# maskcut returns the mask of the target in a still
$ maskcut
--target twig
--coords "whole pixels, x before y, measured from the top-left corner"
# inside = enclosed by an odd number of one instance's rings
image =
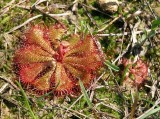
[[[5,6],[1,9],[0,14],[1,14],[0,17],[4,15],[5,13],[9,11],[10,8],[9,7],[16,1],[14,0],[11,1]]]
[[[53,110],[51,109],[55,108],[53,109],[58,108],[57,110],[59,109],[63,110],[61,109],[66,110],[68,108],[66,107],[61,106],[58,104],[51,104],[52,107],[46,107],[42,109],[46,111],[47,110]],[[87,117],[87,116],[77,111],[71,109],[70,112],[74,115],[81,119],[83,118],[79,117],[81,116],[86,117]],[[65,114],[62,115],[65,116]],[[62,117],[61,116],[61,118],[62,118]],[[80,116],[79,116],[79,115],[80,115]]]
[[[43,15],[37,15],[29,19],[23,23],[11,29],[7,32],[6,33],[8,34],[22,27],[27,24],[33,20],[38,18],[42,16]]]
[[[90,98],[89,98],[92,103],[94,95],[95,94],[95,90],[92,90],[90,96]]]
[[[105,30],[105,29],[111,25],[121,17],[122,16],[117,16],[119,17],[114,18],[111,22],[101,29],[98,30],[98,32],[101,32]]]
[[[82,5],[92,10],[94,10],[98,12],[103,14],[104,15],[109,16],[107,17],[114,18],[112,16],[104,12],[103,12],[92,6],[88,6],[82,3],[79,3]]]
[[[23,23],[9,30],[9,31],[5,33],[3,34],[8,34],[22,27],[32,21],[42,16],[41,14],[39,15],[37,15],[29,19]],[[55,19],[54,17],[57,17],[69,15],[71,14],[69,13],[65,12],[67,13],[57,14],[46,14],[45,12],[46,15],[51,17]]]
[[[41,13],[42,14],[52,18],[57,22],[59,23],[58,19],[55,17],[67,16],[71,15],[71,12],[67,12],[59,14],[50,14],[39,9],[35,6],[34,6],[30,9],[35,10]]]
[[[0,76],[0,80],[1,79],[7,82],[13,87],[18,90],[20,89],[11,81],[11,80],[6,77],[2,76]]]
[[[123,53],[119,55],[113,62],[114,65],[119,59],[123,57],[123,55],[125,55],[131,45],[131,43],[130,43],[126,46],[128,47],[124,50],[126,51],[121,52]]]
[[[66,13],[56,14],[48,14],[49,16],[54,17],[56,17],[67,16],[71,15],[71,12],[64,12]]]
[[[113,36],[121,36],[126,35],[124,36],[129,35],[131,35],[131,32],[123,32],[125,33],[120,33],[114,34],[116,33],[103,34],[98,34],[96,35],[100,37]],[[144,33],[144,31],[143,31],[138,31],[134,33],[139,34]],[[152,31],[150,30],[150,29],[146,31],[148,32]]]
[[[17,107],[21,106],[22,107],[24,106],[19,105],[17,101],[13,99],[9,98],[11,97],[5,94],[2,95],[0,95],[0,99],[6,100],[7,101],[13,105]]]
[[[0,95],[0,98],[9,102],[15,106],[18,107],[22,108],[26,110],[29,110],[25,107],[24,106],[24,105],[18,103],[17,100],[11,99],[8,95],[4,94],[2,95]],[[0,119],[1,119],[1,118],[0,117]]]
[[[153,11],[147,0],[145,0],[146,3],[148,7],[155,19],[157,19],[157,17]]]
[[[2,109],[3,105],[3,100],[4,99],[0,100],[0,118],[2,118],[3,113]]]
[[[2,93],[5,88],[10,84],[6,83],[0,88],[0,95]]]
[[[137,36],[136,32],[138,27],[140,24],[139,20],[137,23],[136,22],[133,28],[131,24],[129,25],[130,27],[131,30],[132,28],[131,33],[132,33],[131,37],[132,41],[132,45],[131,50],[132,48],[132,52],[134,55],[133,50],[137,42]],[[134,62],[136,62],[138,59],[138,54],[135,54],[134,58]]]
[[[82,5],[82,6],[86,13],[92,24],[96,26],[98,29],[96,22],[88,11],[86,7]]]
[[[42,10],[39,9],[35,6],[34,6],[30,9],[35,10],[41,13],[42,14],[52,18],[57,22],[59,22],[56,17],[55,19],[55,16],[52,16],[52,15],[42,11]]]
[[[131,32],[123,32],[125,33],[120,33],[114,34],[116,33],[103,34],[97,34],[97,36],[101,37],[114,36],[121,36],[126,35],[124,36],[129,35],[131,35]],[[145,31],[136,31],[135,34],[141,34],[145,33]],[[158,30],[157,29],[156,34],[160,34],[160,31]],[[148,29],[147,31],[146,29],[146,32],[150,32],[151,30],[152,29]]]
[[[127,23],[124,24],[122,39],[121,48],[120,54],[122,54],[123,45],[124,39],[124,33],[126,29],[127,25]]]
[[[55,8],[59,9],[58,8],[62,9],[67,8],[67,5],[62,5],[64,4],[60,5],[62,4],[51,4],[50,7]]]
[[[101,104],[114,110],[120,113],[122,113],[122,111],[117,107],[113,104],[106,104],[103,102],[99,102],[101,103],[96,104],[96,107]]]
[[[3,7],[1,12],[0,10],[0,17],[1,17],[12,8],[13,8],[18,5],[23,3],[27,1],[25,0],[18,2],[20,3],[14,4],[12,7],[12,5],[15,1],[16,0],[12,0],[11,2],[7,4],[4,8]]]
[[[74,110],[70,109],[69,109],[69,111],[73,112],[86,118],[90,118],[88,116],[84,115],[84,114]],[[59,106],[65,109],[66,110],[68,110],[68,109],[67,107],[61,106]]]
[[[37,0],[36,2],[32,4],[32,7],[37,5],[43,2],[46,2],[48,0]]]
[[[133,119],[134,117],[134,116],[136,109],[138,101],[138,89],[136,85],[136,90],[134,98],[134,101],[132,106],[130,115],[129,119]]]
[[[16,5],[16,7],[21,8],[27,10],[31,10],[31,6],[27,5],[29,6],[25,5]],[[45,7],[37,6],[37,8],[41,10],[45,9]]]

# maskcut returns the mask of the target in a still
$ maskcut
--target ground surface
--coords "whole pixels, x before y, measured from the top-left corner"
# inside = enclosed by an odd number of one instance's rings
[[[160,100],[160,34],[160,30],[158,27],[160,19],[160,1],[156,0],[138,0],[140,1],[125,0],[119,1],[119,7],[117,12],[110,14],[101,10],[95,0],[79,0],[75,1],[69,0],[24,0],[1,0],[0,3],[0,119],[32,118],[49,119],[55,118],[60,119],[66,118],[77,119],[81,118],[110,119],[122,119],[134,118],[141,119],[145,118],[152,119],[156,119],[160,118],[159,108]],[[31,25],[39,23],[43,23],[47,25],[54,24],[56,20],[60,21],[68,27],[70,33],[77,32],[88,32],[97,36],[99,41],[100,42],[107,61],[105,66],[99,71],[99,75],[95,80],[95,85],[88,91],[88,95],[92,104],[91,106],[88,106],[87,100],[85,96],[83,96],[84,92],[77,98],[68,97],[50,99],[42,97],[37,97],[23,90],[15,81],[16,78],[12,67],[14,51],[18,48],[20,39],[21,39],[26,28]],[[137,89],[133,86],[127,87],[123,84],[123,70],[120,65],[122,58],[127,57],[127,58],[136,60],[140,58],[147,64],[149,73],[143,84]],[[114,65],[110,65],[111,61]]]

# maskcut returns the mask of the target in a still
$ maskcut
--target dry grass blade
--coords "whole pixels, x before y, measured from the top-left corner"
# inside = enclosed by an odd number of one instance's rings
[[[33,20],[34,20],[42,16],[43,15],[37,15],[33,17],[28,19],[28,20],[21,24],[11,29],[7,32],[6,33],[8,34],[22,27],[27,24]]]
[[[100,32],[103,32],[105,30],[116,21],[122,16],[117,16],[119,17],[114,18],[111,22],[104,27],[98,30],[98,34]]]
[[[116,105],[112,104],[107,104],[103,102],[99,102],[101,103],[97,103],[95,107],[100,106],[98,105],[103,105],[112,109],[120,113],[122,113],[122,109],[121,111],[120,108],[116,107]]]
[[[160,104],[160,98],[159,98],[152,107],[142,114],[142,115],[135,119],[143,119],[158,111],[160,110],[160,107],[156,108],[155,107]],[[155,109],[154,110],[154,108],[155,108]],[[153,112],[152,113],[152,111],[153,111]]]
[[[63,109],[70,111],[79,115],[83,117],[84,118],[90,118],[84,114],[79,112],[75,110],[70,109],[68,110],[68,108],[63,106],[61,106],[61,108],[65,108]]]
[[[15,6],[23,3],[27,1],[28,0],[23,0],[16,4],[14,3],[17,1],[13,0],[10,2],[5,6],[4,6],[0,12],[0,17],[4,16],[7,12],[9,12],[10,9],[15,7]]]
[[[159,85],[160,79],[160,27],[159,16],[160,10],[159,6],[160,0],[142,0],[138,1],[134,0],[130,1],[110,0],[32,0],[0,0],[0,75],[0,118],[49,118],[70,118],[87,119],[91,118],[116,119],[127,119],[136,117],[137,119],[150,118],[159,119],[160,103],[159,95],[160,93]],[[22,42],[26,29],[30,26],[38,24],[44,25],[44,34],[45,42],[50,42],[52,38],[48,37],[50,33],[47,32],[49,28],[58,23],[63,24],[66,29],[62,39],[60,39],[58,34],[53,30],[60,26],[58,26],[51,30],[55,36],[57,34],[56,42],[64,44],[63,49],[59,48],[55,56],[50,55],[53,58],[57,58],[69,50],[67,42],[72,38],[76,38],[74,42],[77,42],[77,39],[83,39],[87,33],[96,38],[95,39],[94,43],[97,48],[93,53],[97,52],[105,57],[101,58],[103,61],[103,67],[94,72],[89,69],[90,63],[83,66],[75,61],[73,67],[64,67],[67,76],[75,81],[74,84],[75,84],[73,95],[69,95],[67,90],[62,91],[65,96],[60,97],[53,93],[58,85],[49,80],[51,84],[51,90],[39,96],[32,93],[32,91],[37,89],[28,84],[24,83],[20,88],[14,81],[16,75],[13,72],[17,73],[21,71],[13,71],[13,64],[15,51],[20,48],[23,47],[26,42]],[[137,59],[142,59],[148,68],[148,75],[137,91],[139,95],[137,99],[135,98],[135,85],[131,85],[129,84],[140,78],[134,76],[129,72],[135,72],[139,75],[141,75],[139,70],[134,70],[135,66],[129,67],[123,65],[125,57],[132,62],[136,61]],[[86,73],[91,72],[93,79],[91,86],[86,89],[87,85],[84,85],[83,89],[80,88],[78,80],[84,76],[81,72],[85,72],[83,68],[87,68]],[[107,1],[106,5],[110,10],[116,4],[116,11],[113,13],[109,13],[109,10],[105,11],[99,3],[99,1]],[[84,52],[90,49],[86,48],[82,53],[74,53],[68,56],[72,60],[75,56],[79,60],[82,54],[91,56],[92,55]],[[90,58],[93,62],[92,68],[96,70],[94,60],[99,59],[98,56],[94,58]],[[43,64],[47,67],[45,73],[49,70],[52,63],[45,63]],[[70,77],[69,69],[73,70],[74,75]],[[35,71],[26,71],[27,76],[33,73]],[[67,87],[68,80],[66,80],[63,87]],[[53,39],[49,46],[53,47],[54,41]],[[41,54],[40,51],[35,50],[35,54]],[[80,93],[81,89],[82,93],[76,99],[76,95]],[[65,77],[61,77],[57,83],[60,84],[61,79]],[[45,76],[42,72],[38,77]],[[86,58],[83,63],[85,64],[88,59]],[[57,45],[52,49],[57,50]],[[77,34],[83,35],[77,38]],[[92,108],[88,108],[90,104],[92,104]],[[41,85],[45,84],[43,79]],[[27,94],[22,88],[24,86]],[[31,53],[35,49],[33,46]],[[78,66],[80,72],[76,70]],[[127,78],[132,79],[127,82]],[[141,69],[147,71],[147,69],[143,68]],[[42,89],[46,89],[45,85]],[[94,77],[99,74],[99,77]],[[44,44],[44,42],[37,45]],[[7,104],[13,105],[11,107]],[[39,115],[37,117],[33,114]],[[71,37],[72,34],[76,35]],[[84,83],[83,78],[81,81]]]
[[[6,89],[9,84],[7,83],[5,83],[0,89],[0,94]]]
[[[0,80],[1,79],[7,82],[13,87],[18,90],[20,89],[13,83],[11,79],[4,76],[0,76]]]
[[[8,12],[11,6],[11,5],[15,3],[15,0],[10,1],[6,6],[4,6],[0,12],[0,17],[1,17],[6,13]]]

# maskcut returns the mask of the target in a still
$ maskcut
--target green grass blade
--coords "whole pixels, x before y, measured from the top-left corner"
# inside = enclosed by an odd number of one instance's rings
[[[30,114],[33,119],[38,119],[37,115],[36,117],[32,110],[29,103],[28,99],[21,85],[17,80],[16,82],[17,84],[20,89],[21,92],[24,98],[24,99],[26,106],[27,110],[28,109]]]
[[[92,104],[87,93],[87,91],[86,91],[84,86],[81,80],[79,80],[80,87],[83,94],[86,100],[88,105],[89,105],[90,108],[92,108]]]
[[[160,17],[158,18],[152,22],[152,28],[151,26],[152,30],[156,30],[160,25]]]
[[[105,66],[106,65],[110,68],[115,71],[119,71],[120,70],[119,67],[118,67],[110,62],[111,61],[106,60],[105,62]]]
[[[129,66],[131,65],[127,65],[123,72],[121,84],[123,82],[126,76],[129,71]]]
[[[160,107],[158,107],[150,111],[141,117],[137,119],[144,119],[153,114],[159,111],[160,111]]]

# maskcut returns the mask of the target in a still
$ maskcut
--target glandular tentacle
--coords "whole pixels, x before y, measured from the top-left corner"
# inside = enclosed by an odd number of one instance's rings
[[[14,63],[17,67],[18,71],[17,70],[17,75],[22,83],[26,85],[27,89],[32,90],[30,91],[35,92],[38,94],[44,94],[52,91],[54,96],[63,96],[67,95],[74,96],[79,95],[81,90],[79,85],[78,80],[81,80],[85,87],[88,88],[91,84],[97,74],[97,70],[103,66],[102,56],[99,51],[99,47],[97,46],[95,41],[95,37],[91,36],[92,35],[87,35],[83,37],[75,34],[68,36],[66,40],[62,40],[65,35],[66,31],[67,30],[65,26],[61,24],[57,24],[48,27],[40,25],[36,25],[31,27],[25,34],[25,38],[23,41],[23,45],[15,52]]]

